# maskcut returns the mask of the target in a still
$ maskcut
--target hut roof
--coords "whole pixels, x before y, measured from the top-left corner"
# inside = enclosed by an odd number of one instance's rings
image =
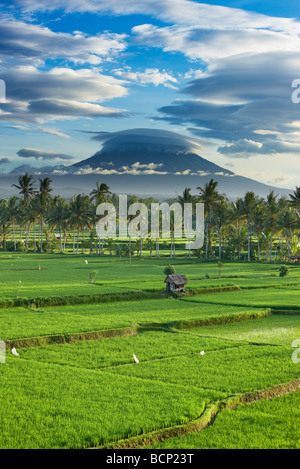
[[[184,275],[182,274],[175,274],[173,275],[167,275],[169,276],[165,279],[165,283],[169,283],[173,282],[176,285],[182,285],[188,283],[188,281]]]

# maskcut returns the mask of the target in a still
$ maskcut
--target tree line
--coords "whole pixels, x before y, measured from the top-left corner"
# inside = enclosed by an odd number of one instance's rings
[[[72,252],[78,254],[80,245],[82,249],[89,244],[91,252],[96,245],[96,252],[100,254],[106,249],[110,254],[131,255],[135,249],[140,256],[144,246],[151,254],[155,249],[155,256],[159,257],[159,239],[154,242],[151,238],[136,240],[135,244],[119,243],[110,238],[104,240],[97,239],[95,228],[97,222],[96,207],[103,202],[112,202],[117,208],[117,195],[112,193],[106,184],[97,182],[95,187],[89,195],[83,194],[74,195],[71,199],[65,199],[60,196],[53,196],[52,181],[49,177],[40,178],[36,182],[32,175],[26,174],[18,177],[18,183],[12,186],[18,190],[18,196],[0,200],[0,225],[3,250],[16,250],[21,249],[27,252],[30,246],[34,251],[48,251],[55,240],[54,231],[56,231],[61,253],[65,251],[68,240],[72,243]],[[299,254],[300,212],[300,187],[296,187],[288,197],[279,197],[272,189],[265,199],[248,190],[244,196],[231,201],[218,190],[218,182],[212,179],[202,187],[197,187],[198,193],[193,195],[190,188],[186,188],[182,194],[168,200],[169,203],[178,202],[183,207],[185,203],[203,203],[205,211],[205,244],[203,248],[192,253],[205,259],[218,258],[240,259],[243,254],[248,261],[255,258],[260,261],[264,258],[270,261],[274,259],[275,252],[291,261],[292,256]],[[149,206],[155,201],[152,197],[144,198],[128,197],[128,203],[142,202]],[[175,241],[172,237],[169,244],[171,258],[176,256]],[[163,247],[167,247],[168,243],[164,241]]]

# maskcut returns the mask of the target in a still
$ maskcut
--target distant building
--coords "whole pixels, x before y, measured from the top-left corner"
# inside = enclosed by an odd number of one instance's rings
[[[168,275],[166,279],[165,278],[166,287],[166,291],[171,291],[173,292],[178,291],[176,292],[184,291],[185,285],[189,282],[183,274],[175,274],[173,275]]]
[[[296,256],[291,256],[290,258],[291,260],[295,260],[296,262],[300,263],[300,255]]]

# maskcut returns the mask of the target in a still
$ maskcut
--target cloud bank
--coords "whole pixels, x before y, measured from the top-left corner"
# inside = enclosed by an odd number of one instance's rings
[[[98,103],[115,98],[124,97],[127,93],[127,89],[123,86],[123,82],[113,77],[104,75],[94,69],[81,69],[75,70],[63,67],[55,67],[47,71],[42,71],[31,65],[6,69],[1,75],[7,84],[7,98],[6,103],[1,105],[0,120],[17,122],[21,123],[32,122],[42,123],[48,120],[71,119],[82,117],[120,117],[131,114],[126,110],[102,106]]]
[[[220,146],[218,151],[223,155],[237,157],[247,157],[255,155],[265,155],[295,153],[299,152],[300,138],[299,127],[291,133],[291,129],[299,119],[299,107],[292,102],[291,97],[292,90],[291,85],[293,78],[299,71],[299,64],[298,55],[291,51],[268,53],[262,53],[239,55],[216,60],[201,77],[191,81],[181,91],[191,98],[176,101],[170,105],[159,108],[161,116],[156,119],[178,125],[193,125],[190,129],[196,136],[226,143]]]
[[[9,20],[4,18],[0,23],[1,51],[1,58],[3,62],[11,63],[22,60],[25,62],[38,64],[44,62],[48,59],[61,59],[78,64],[86,64],[97,65],[106,60],[111,60],[126,49],[126,35],[107,32],[93,36],[89,36],[81,31],[70,33],[55,32],[48,28],[40,25],[32,24],[17,20]]]

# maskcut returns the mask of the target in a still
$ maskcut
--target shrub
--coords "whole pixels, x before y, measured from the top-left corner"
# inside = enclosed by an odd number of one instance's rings
[[[279,276],[282,277],[286,277],[284,276],[288,275],[289,271],[289,269],[284,265],[280,267],[279,272]]]
[[[172,265],[168,265],[164,268],[163,273],[168,276],[169,275],[174,275],[176,272],[175,267]]]
[[[97,275],[98,271],[99,270],[95,270],[91,272],[89,276],[90,278],[90,283],[93,284],[95,280],[95,276]]]

